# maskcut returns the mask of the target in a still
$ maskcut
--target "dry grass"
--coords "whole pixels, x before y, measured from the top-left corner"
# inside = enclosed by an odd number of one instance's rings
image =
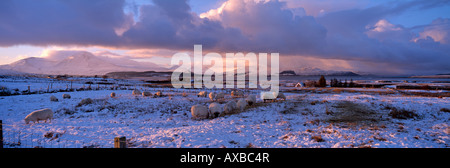
[[[286,114],[293,114],[298,113],[298,110],[297,109],[298,105],[294,103],[286,103],[284,109],[285,110],[283,110],[279,113]]]
[[[412,111],[406,110],[407,109],[402,109],[392,108],[389,114],[392,118],[403,119],[415,118],[419,116]]]
[[[450,112],[450,109],[446,108],[441,108],[440,111],[443,112]]]
[[[325,141],[322,137],[321,135],[315,135],[310,138],[314,140],[317,142],[324,142]]]
[[[363,104],[360,104],[349,101],[342,101],[337,103],[336,103],[333,107],[337,110],[332,113],[328,112],[330,113],[327,114],[333,116],[327,121],[334,122],[357,122],[355,123],[362,122],[374,122],[378,121],[379,117],[375,114],[377,113],[369,107]]]

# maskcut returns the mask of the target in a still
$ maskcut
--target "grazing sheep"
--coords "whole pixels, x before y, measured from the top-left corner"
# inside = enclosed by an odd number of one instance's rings
[[[243,111],[247,105],[247,102],[242,98],[240,98],[237,103],[237,108],[241,111]]]
[[[111,98],[115,98],[116,97],[116,93],[114,92],[113,91],[110,95]]]
[[[50,101],[58,102],[58,100],[53,94],[50,98]]]
[[[250,95],[244,100],[246,100],[249,106],[252,106],[255,102],[256,104],[256,96],[254,95]]]
[[[84,106],[82,105],[92,104],[93,102],[93,100],[89,98],[84,98],[86,99],[82,99],[78,104],[77,107]]]
[[[48,118],[50,122],[50,124],[53,117],[53,111],[51,109],[48,108],[44,109],[43,109],[35,111],[26,116],[24,120],[27,125],[30,121],[33,121],[33,123],[38,122],[39,124],[39,120],[44,120],[46,122]]]
[[[261,98],[264,102],[269,101],[273,101],[277,98],[274,96],[274,92],[261,92]]]
[[[197,97],[207,97],[208,93],[207,95],[207,91],[202,91],[198,93]]]
[[[218,103],[211,103],[209,106],[209,110],[210,114],[209,115],[211,118],[215,118],[220,116],[223,112],[224,109],[222,105]]]
[[[157,97],[162,97],[163,95],[164,94],[160,91],[159,91],[154,95]]]
[[[276,98],[278,99],[279,98],[283,100],[286,100],[286,97],[283,93],[279,92],[278,93],[278,94]],[[274,94],[275,96],[275,91]]]
[[[151,92],[147,91],[143,91],[142,94],[142,96],[147,97],[148,96],[152,96]]]
[[[243,92],[239,90],[234,90],[236,91],[232,91],[231,94],[232,97],[244,97],[244,93]]]
[[[209,114],[208,109],[206,106],[197,104],[197,105],[192,106],[191,109],[191,114],[194,119],[204,119],[208,118]]]
[[[70,99],[72,97],[68,94],[64,94],[62,95],[63,99]]]
[[[215,99],[216,101],[220,99],[224,99],[225,93],[221,92],[219,94],[218,92],[215,96]]]
[[[134,96],[141,95],[142,94],[140,90],[136,89],[132,91],[132,95],[136,95]]]
[[[216,94],[215,92],[211,92],[209,95],[210,100],[213,101],[215,100]]]
[[[233,114],[237,108],[237,106],[236,102],[232,101],[227,102],[224,106],[224,114]]]

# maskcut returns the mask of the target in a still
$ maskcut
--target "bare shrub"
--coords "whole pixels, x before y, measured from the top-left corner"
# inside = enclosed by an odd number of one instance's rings
[[[394,107],[395,108],[392,108],[389,114],[392,118],[402,119],[406,119],[418,117],[417,113],[416,115],[413,111],[411,111],[404,109],[398,109]]]
[[[450,112],[450,109],[446,108],[441,108],[440,111],[443,112]]]
[[[320,136],[322,135],[315,135],[310,138],[314,140],[317,142],[324,142],[325,140]]]

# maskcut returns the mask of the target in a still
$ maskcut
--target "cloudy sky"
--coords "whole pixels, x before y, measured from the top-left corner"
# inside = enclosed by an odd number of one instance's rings
[[[224,53],[249,52],[280,53],[280,66],[281,70],[315,67],[327,70],[345,70],[389,74],[421,74],[450,73],[450,1],[445,0],[285,0],[101,0],[0,0],[0,64],[8,64],[27,57],[44,57],[56,50],[80,50],[100,54],[128,58],[139,61],[156,63],[164,66],[168,64],[172,55],[178,52],[192,52],[194,44],[203,44],[203,53],[212,52]]]

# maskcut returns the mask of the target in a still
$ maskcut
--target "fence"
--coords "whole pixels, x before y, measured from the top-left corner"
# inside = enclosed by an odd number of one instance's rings
[[[73,134],[67,131],[59,132],[46,132],[45,134],[33,133],[17,130],[12,129],[19,127],[16,125],[9,125],[4,123],[0,119],[0,148],[113,148],[127,148],[128,142],[125,136],[118,136],[113,139],[106,139],[95,137],[84,136]],[[87,139],[95,140],[97,142],[91,142],[87,143],[82,140]],[[99,141],[103,141],[103,143],[98,143]],[[112,143],[115,145],[108,145]]]
[[[31,127],[24,127],[20,125],[14,125],[2,123],[0,119],[0,130],[1,148],[94,148],[98,147],[103,148],[112,148],[110,147],[123,148],[129,146],[130,142],[124,137],[117,135],[111,135],[110,138],[103,138],[88,136],[83,136],[71,133],[69,129],[63,129],[66,131],[58,132],[35,133],[24,130],[29,129],[34,129]],[[183,92],[196,94],[200,91],[206,91],[210,92],[215,91],[229,93],[234,89],[199,89],[195,88],[191,89],[162,88],[154,88],[142,86],[136,87],[136,85],[133,87],[127,87],[127,90],[138,89],[149,91],[161,91],[164,93],[168,92],[181,94]],[[260,90],[248,89],[242,89],[247,93],[258,93]],[[84,142],[83,139],[90,139],[90,142]]]

